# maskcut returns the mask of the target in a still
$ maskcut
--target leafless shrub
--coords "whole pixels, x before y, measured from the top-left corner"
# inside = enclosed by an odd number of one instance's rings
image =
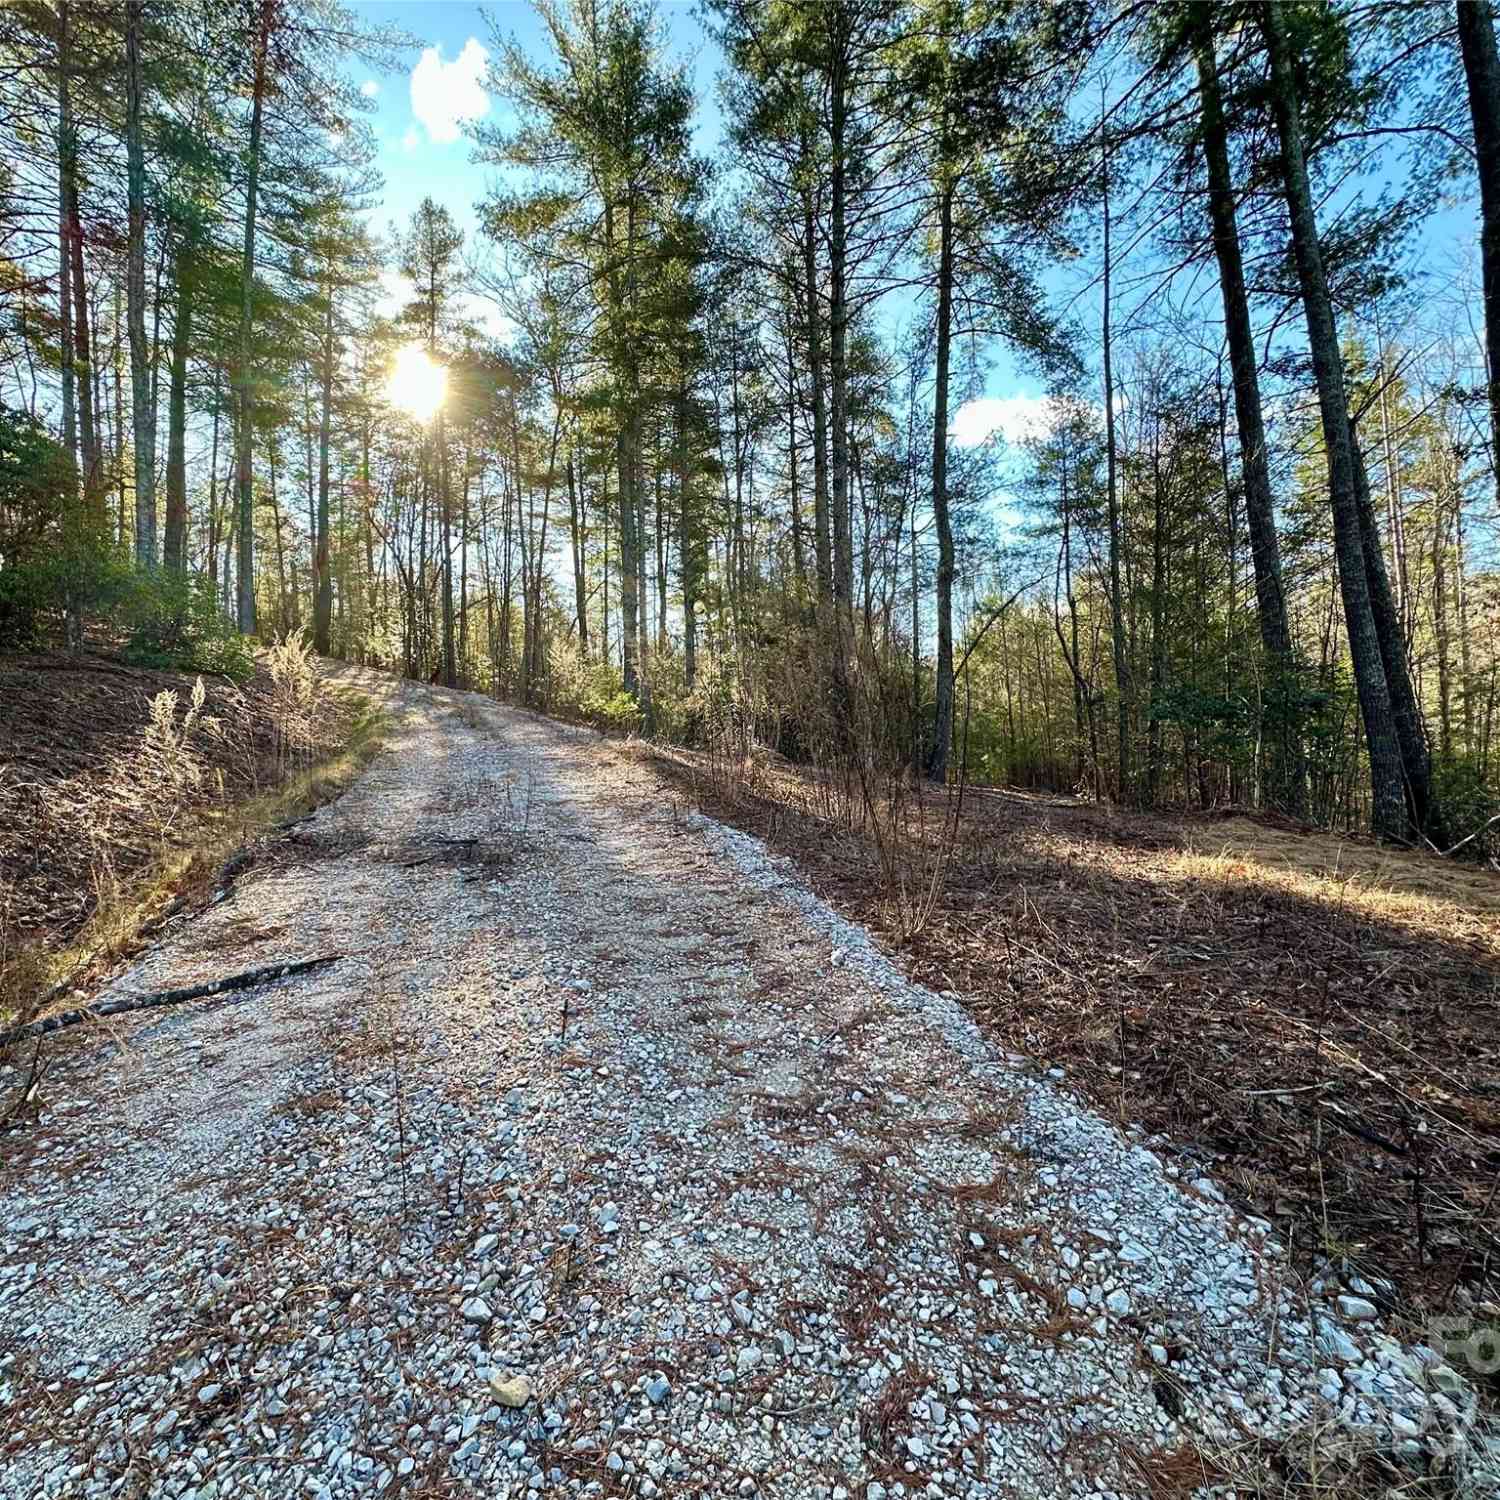
[[[895,660],[868,642],[841,643],[832,623],[787,633],[781,649],[753,654],[724,666],[696,695],[692,739],[700,750],[693,773],[708,796],[735,804],[753,803],[776,822],[790,809],[813,817],[839,835],[873,847],[890,915],[888,927],[903,943],[913,940],[927,927],[942,898],[958,844],[965,782],[935,790],[925,786],[910,760],[914,734],[909,685]],[[789,757],[807,769],[793,784],[783,773]]]
[[[310,761],[317,745],[316,721],[323,701],[311,645],[302,636],[289,634],[271,646],[266,653],[266,663],[271,679],[271,716],[276,739],[275,752],[278,769],[281,773]]]

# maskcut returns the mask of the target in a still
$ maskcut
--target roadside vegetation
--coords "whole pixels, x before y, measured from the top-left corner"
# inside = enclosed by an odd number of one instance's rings
[[[1097,806],[1079,797],[962,785],[943,790],[894,774],[796,764],[764,749],[720,746],[711,752],[648,744],[621,752],[648,754],[702,811],[755,834],[796,863],[820,894],[879,936],[913,979],[959,996],[996,1046],[1055,1069],[1101,1114],[1159,1138],[1165,1149],[1207,1166],[1241,1207],[1274,1223],[1298,1270],[1313,1277],[1333,1265],[1369,1281],[1414,1338],[1439,1314],[1492,1317],[1500,1303],[1500,1089],[1500,882],[1487,869],[1237,811],[1168,815]]]
[[[0,695],[7,707],[0,725],[0,1026],[30,1021],[43,1006],[90,985],[178,917],[204,903],[233,870],[244,867],[262,835],[313,810],[346,787],[380,747],[381,715],[365,699],[324,676],[308,650],[294,639],[253,654],[242,647],[245,670],[236,677],[138,665],[116,651],[48,652],[0,657]]]

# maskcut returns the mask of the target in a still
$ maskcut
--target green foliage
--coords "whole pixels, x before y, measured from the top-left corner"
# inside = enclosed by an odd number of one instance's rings
[[[106,615],[127,630],[126,658],[138,664],[159,668],[215,673],[242,680],[254,668],[251,651],[216,606],[212,587],[206,580],[173,572],[141,572],[113,546],[102,510],[79,497],[75,466],[42,424],[24,414],[0,407],[0,648],[15,649],[44,645],[63,632],[76,641],[75,625],[86,615]]]
[[[11,649],[39,644],[48,616],[84,606],[88,599],[106,587],[114,566],[101,523],[91,521],[77,496],[77,476],[70,458],[41,423],[24,413],[0,405],[0,646]]]
[[[571,644],[565,642],[553,645],[549,651],[546,702],[547,711],[562,718],[590,724],[610,732],[623,733],[639,732],[643,723],[641,709],[634,696],[624,691],[620,674],[614,667],[596,662],[581,662]]]
[[[73,465],[64,450],[38,420],[24,412],[0,405],[0,552],[7,558],[34,538],[59,511],[61,500],[74,478]]]
[[[94,549],[81,546],[62,545],[49,549],[28,550],[14,559],[7,555],[0,563],[0,649],[24,649],[42,646],[51,631],[48,620],[62,616],[71,603],[90,600],[106,590],[116,565],[107,548]]]
[[[1500,787],[1486,779],[1477,756],[1457,754],[1434,759],[1432,783],[1435,803],[1442,811],[1443,821],[1452,845],[1468,839],[1456,852],[1461,858],[1484,861],[1500,855],[1500,824],[1491,821],[1500,817]]]
[[[120,592],[119,615],[131,630],[123,655],[137,665],[160,669],[215,673],[241,681],[251,673],[255,662],[249,645],[217,605],[211,583],[200,576],[166,572],[129,573]]]
[[[1174,726],[1199,752],[1219,761],[1246,765],[1253,759],[1254,741],[1252,716],[1247,702],[1188,680],[1168,684],[1148,709],[1149,719]]]

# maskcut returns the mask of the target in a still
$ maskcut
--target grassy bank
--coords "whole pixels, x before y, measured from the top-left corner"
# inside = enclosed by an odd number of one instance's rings
[[[103,656],[21,658],[0,663],[0,688],[12,708],[0,740],[0,1025],[27,1019],[92,984],[179,914],[209,899],[227,871],[248,862],[262,837],[339,795],[379,751],[384,718],[380,708],[323,675],[307,654],[281,647],[261,656],[255,674],[243,684],[135,669]]]

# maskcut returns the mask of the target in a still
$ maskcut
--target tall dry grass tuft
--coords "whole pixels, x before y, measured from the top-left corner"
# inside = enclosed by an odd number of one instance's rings
[[[283,775],[309,764],[318,744],[318,720],[325,701],[311,645],[302,636],[288,634],[268,648],[265,661],[272,683],[270,705],[275,737],[275,755],[278,772]]]
[[[191,744],[207,698],[201,675],[195,681],[186,711],[179,722],[177,715],[179,694],[169,688],[155,695],[149,705],[148,718],[142,732],[141,763],[142,783],[150,789],[145,809],[152,818],[159,837],[164,837],[183,807],[186,795],[202,782],[204,765]]]

